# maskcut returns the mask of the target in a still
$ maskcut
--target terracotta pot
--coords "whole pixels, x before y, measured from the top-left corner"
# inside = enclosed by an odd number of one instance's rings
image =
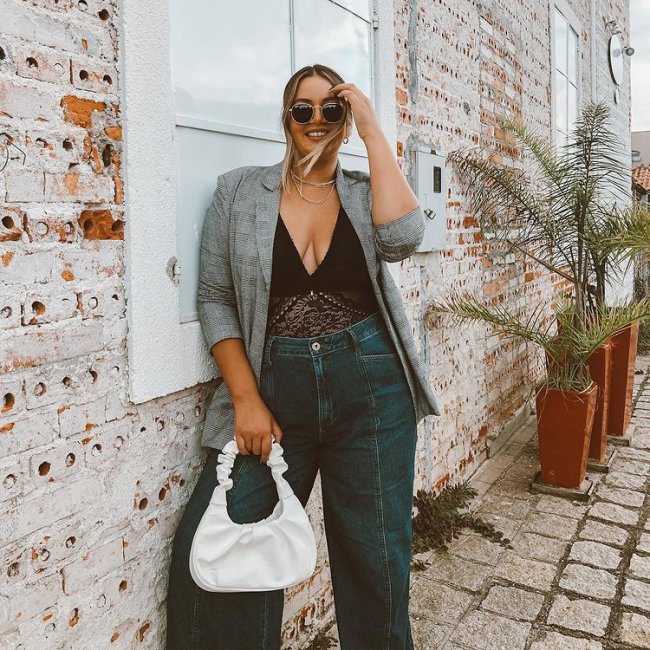
[[[591,430],[593,425],[598,387],[594,381],[588,390],[580,392],[560,390],[543,385],[538,391],[536,397],[537,424],[542,482],[556,487],[579,488],[585,477]]]
[[[592,352],[586,363],[592,378],[598,387],[594,420],[591,432],[588,457],[601,463],[607,462],[608,417],[609,411],[611,376],[611,363],[612,343],[608,341]]]
[[[607,428],[609,435],[624,436],[631,417],[635,363],[637,348],[639,328],[639,321],[637,320],[620,330],[609,338],[612,344],[610,398]]]

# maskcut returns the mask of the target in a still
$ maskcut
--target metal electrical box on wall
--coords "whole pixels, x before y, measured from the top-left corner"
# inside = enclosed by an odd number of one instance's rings
[[[429,148],[419,148],[411,151],[411,161],[412,177],[414,181],[414,191],[417,196],[425,216],[425,234],[417,252],[424,252],[444,249],[447,244],[446,206],[447,186],[446,156],[436,152]]]

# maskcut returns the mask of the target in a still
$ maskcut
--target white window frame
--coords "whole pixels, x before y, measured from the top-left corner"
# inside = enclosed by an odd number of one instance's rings
[[[575,13],[565,0],[552,0],[549,5],[550,9],[550,55],[551,67],[550,71],[551,83],[551,121],[550,126],[553,145],[557,150],[556,119],[555,99],[556,95],[555,72],[556,67],[555,54],[556,23],[555,14],[556,9],[563,14],[569,25],[577,34],[577,55],[576,68],[577,90],[576,98],[577,110],[577,114],[580,115],[580,109],[582,102],[583,91],[582,88],[582,59],[581,54],[582,50],[580,38],[582,33],[582,26],[580,21]]]
[[[121,25],[119,70],[124,139],[123,165],[126,216],[125,239],[129,376],[129,399],[137,404],[205,382],[215,376],[215,367],[205,344],[199,322],[180,323],[178,285],[174,283],[172,263],[177,256],[175,157],[174,134],[177,123],[172,82],[169,39],[160,36],[170,33],[169,0],[120,0]],[[397,115],[394,91],[396,72],[394,45],[394,8],[391,0],[372,0],[370,13],[377,28],[371,30],[371,70],[374,75],[374,105],[382,129],[390,142],[395,142],[397,135]]]

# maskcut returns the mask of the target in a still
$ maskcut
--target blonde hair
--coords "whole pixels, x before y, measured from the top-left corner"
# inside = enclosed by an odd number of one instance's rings
[[[341,134],[345,134],[346,130],[352,126],[352,114],[346,102],[342,102],[347,110],[344,120],[335,128],[309,153],[303,157],[300,156],[290,131],[290,125],[291,117],[289,111],[296,97],[298,85],[303,78],[313,76],[320,76],[330,82],[333,86],[341,83],[345,83],[342,77],[330,67],[319,64],[305,66],[294,73],[287,82],[283,94],[283,105],[281,119],[282,126],[284,130],[287,144],[282,167],[281,184],[282,189],[287,190],[290,180],[290,171],[295,167],[299,168],[303,167],[302,176],[306,176],[317,162],[325,149],[335,140],[342,139]]]

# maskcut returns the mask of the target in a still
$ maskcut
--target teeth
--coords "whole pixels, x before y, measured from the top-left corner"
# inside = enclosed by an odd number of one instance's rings
[[[308,132],[307,135],[310,136],[322,136],[326,134],[326,132],[322,131],[320,132]]]

